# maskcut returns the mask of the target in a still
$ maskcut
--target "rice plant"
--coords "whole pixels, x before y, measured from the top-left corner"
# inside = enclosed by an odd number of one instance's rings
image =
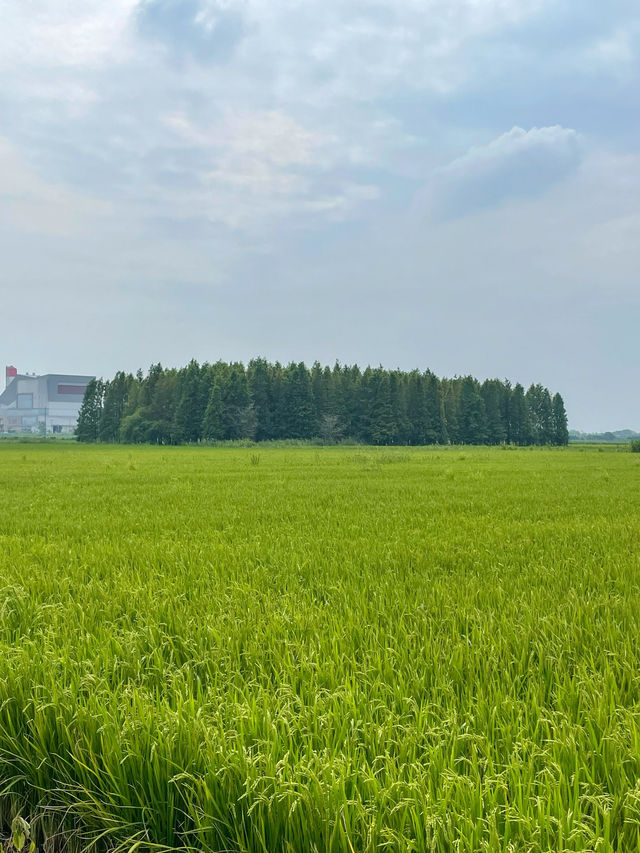
[[[633,455],[581,448],[560,450],[443,449],[261,448],[258,465],[250,448],[203,448],[0,445],[0,482],[5,507],[0,535],[0,823],[8,844],[14,817],[22,816],[38,849],[189,850],[243,853],[366,851],[632,851],[640,846],[640,469]]]

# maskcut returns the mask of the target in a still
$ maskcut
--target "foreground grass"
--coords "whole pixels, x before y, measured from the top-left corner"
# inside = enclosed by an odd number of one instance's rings
[[[631,851],[640,847],[640,460],[632,454],[592,450],[546,451],[459,450],[98,448],[11,445],[0,447],[0,489],[4,499],[0,543],[0,815],[5,826],[16,808],[35,820],[38,839],[61,825],[73,845],[158,847],[260,853],[279,851]]]

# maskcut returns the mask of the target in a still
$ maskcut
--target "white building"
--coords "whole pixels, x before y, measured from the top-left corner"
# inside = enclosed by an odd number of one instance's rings
[[[0,434],[73,434],[87,385],[93,376],[50,374],[40,376],[18,373],[15,367],[6,367],[6,387],[0,396]]]

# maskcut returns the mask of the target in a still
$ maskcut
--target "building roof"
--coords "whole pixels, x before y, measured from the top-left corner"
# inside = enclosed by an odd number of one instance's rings
[[[49,402],[76,402],[81,403],[84,395],[84,389],[91,380],[96,377],[83,375],[55,374],[47,374],[39,376],[33,376],[18,374],[0,395],[0,406],[10,406],[17,401],[18,382],[23,380],[41,383],[46,382],[47,398]]]

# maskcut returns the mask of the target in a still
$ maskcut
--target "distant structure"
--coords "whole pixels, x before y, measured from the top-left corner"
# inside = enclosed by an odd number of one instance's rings
[[[0,395],[0,435],[15,434],[56,435],[73,434],[87,385],[94,376],[49,374],[39,376],[27,374],[19,374],[15,366],[6,366],[6,388]]]

